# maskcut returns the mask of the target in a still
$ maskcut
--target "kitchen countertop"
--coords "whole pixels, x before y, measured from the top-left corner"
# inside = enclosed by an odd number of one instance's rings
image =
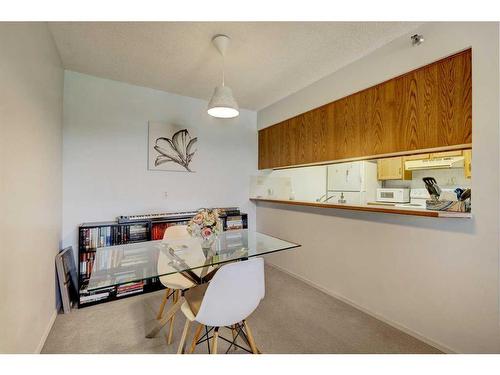
[[[439,211],[428,210],[419,208],[401,207],[385,205],[368,205],[338,204],[314,202],[306,201],[286,200],[263,198],[250,198],[251,201],[258,202],[266,202],[290,205],[319,207],[322,208],[329,208],[349,210],[386,213],[393,214],[442,218],[472,218],[472,213]]]

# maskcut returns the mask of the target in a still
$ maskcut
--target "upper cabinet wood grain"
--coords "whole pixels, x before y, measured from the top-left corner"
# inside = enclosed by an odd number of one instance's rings
[[[325,162],[353,158],[361,158],[394,153],[411,152],[424,149],[443,148],[460,145],[469,145],[472,141],[472,89],[471,50],[469,49],[372,87],[294,117],[259,131],[259,169],[273,168]]]

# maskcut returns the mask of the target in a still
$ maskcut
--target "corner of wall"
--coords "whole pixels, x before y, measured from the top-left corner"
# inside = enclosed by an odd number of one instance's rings
[[[58,311],[59,310],[55,309],[47,325],[43,334],[40,339],[40,341],[34,353],[35,354],[40,354],[44,346],[48,336],[54,324],[57,317]]]

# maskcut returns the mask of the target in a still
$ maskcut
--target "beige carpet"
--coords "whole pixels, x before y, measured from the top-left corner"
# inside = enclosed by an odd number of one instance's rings
[[[426,344],[282,272],[266,266],[266,298],[248,320],[260,350],[264,353],[440,353],[437,349]],[[70,314],[58,316],[41,353],[175,353],[184,323],[184,316],[180,312],[175,321],[174,343],[167,347],[165,337],[165,329],[154,339],[145,338],[148,328],[152,327],[161,298],[162,291],[135,297],[74,311]],[[198,346],[195,353],[207,353],[206,343]],[[226,343],[220,342],[219,352],[225,351],[227,347]],[[221,333],[227,337],[231,337],[230,331]],[[188,341],[192,337],[194,330],[193,326]],[[242,353],[241,348],[231,353]]]

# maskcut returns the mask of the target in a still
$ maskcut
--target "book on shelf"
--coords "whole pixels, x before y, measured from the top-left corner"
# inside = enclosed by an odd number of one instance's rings
[[[95,249],[99,247],[110,246],[112,245],[111,232],[112,227],[108,226],[107,227],[85,228],[81,229],[81,234],[82,238],[81,241],[81,245],[86,251]]]
[[[227,230],[243,229],[244,225],[243,218],[241,215],[236,215],[238,216],[228,216],[226,219],[226,226]]]
[[[88,288],[88,284],[84,284],[80,290],[79,302],[82,304],[94,302],[102,300],[107,298],[115,291],[115,287],[109,287],[97,290],[98,291],[88,291],[87,286]]]
[[[151,240],[162,240],[164,235],[165,230],[169,227],[176,225],[186,225],[190,222],[188,221],[182,221],[178,222],[172,222],[164,223],[166,222],[157,223],[153,223],[152,226]]]
[[[94,250],[97,248],[124,244],[132,242],[148,241],[148,225],[143,223],[144,224],[137,224],[114,226],[106,226],[90,228],[81,228],[80,247],[87,251]]]
[[[138,282],[133,282],[119,285],[117,288],[117,292],[116,297],[119,297],[136,293],[142,292],[144,288],[144,281],[140,281]]]
[[[80,254],[80,278],[84,278],[85,279],[90,277],[94,265],[95,253],[91,252],[85,252]]]
[[[81,295],[80,298],[80,303],[87,303],[99,301],[108,298],[110,294],[109,292],[101,292],[103,293],[99,293],[92,295]]]

